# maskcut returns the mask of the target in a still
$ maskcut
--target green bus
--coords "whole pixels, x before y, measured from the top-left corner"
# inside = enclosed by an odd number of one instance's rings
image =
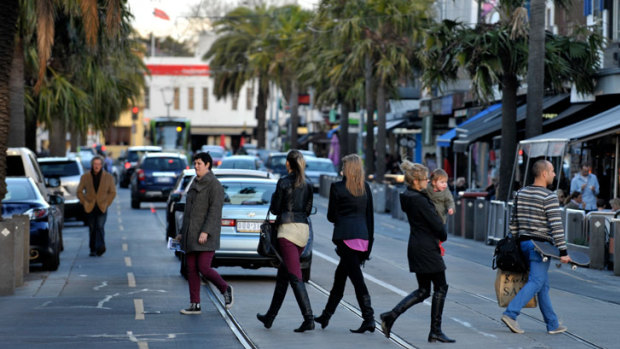
[[[181,151],[187,153],[190,151],[191,139],[191,124],[189,119],[177,117],[157,117],[150,120],[150,132],[152,145],[161,146],[164,151]]]

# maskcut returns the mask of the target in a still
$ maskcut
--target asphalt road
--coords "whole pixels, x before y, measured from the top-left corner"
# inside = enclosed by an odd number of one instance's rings
[[[110,208],[106,229],[107,253],[101,257],[88,257],[88,229],[77,222],[67,222],[64,232],[65,246],[58,272],[47,272],[34,269],[14,295],[0,298],[0,348],[292,348],[309,346],[324,348],[429,348],[440,346],[459,348],[616,348],[620,342],[617,326],[620,307],[620,279],[610,272],[585,269],[553,268],[550,272],[553,304],[561,322],[569,328],[569,332],[553,336],[547,334],[539,309],[526,309],[518,319],[526,334],[512,334],[500,321],[502,309],[497,306],[493,287],[495,272],[490,267],[493,248],[482,243],[451,236],[444,246],[446,250],[447,277],[450,288],[444,312],[443,331],[458,342],[452,345],[426,343],[430,319],[430,300],[413,307],[399,318],[393,328],[394,339],[387,340],[379,330],[361,335],[349,333],[348,329],[359,327],[361,320],[352,285],[348,284],[343,301],[327,328],[299,334],[292,332],[303,320],[290,290],[271,330],[267,330],[255,318],[256,313],[266,311],[272,296],[275,269],[250,270],[225,266],[217,269],[235,289],[235,303],[230,311],[224,310],[220,294],[207,285],[202,287],[202,315],[185,317],[178,312],[189,304],[187,282],[178,274],[179,262],[165,247],[164,236],[165,204],[143,204],[140,210],[129,209],[129,190],[120,188],[118,198]],[[385,215],[376,214],[376,240],[372,258],[364,269],[377,320],[379,314],[390,309],[404,296],[416,288],[415,276],[408,271],[406,260],[408,224]],[[314,312],[320,314],[331,286],[337,259],[331,240],[331,226],[325,219],[327,201],[317,195],[314,200],[319,212],[312,217],[315,234],[312,274],[308,289]]]

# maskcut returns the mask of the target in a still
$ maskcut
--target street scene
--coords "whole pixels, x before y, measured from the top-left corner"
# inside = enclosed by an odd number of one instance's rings
[[[0,348],[299,348],[307,346],[333,348],[616,348],[620,340],[616,327],[620,303],[620,194],[620,1],[464,0],[86,0],[32,1],[5,0],[0,7]]]

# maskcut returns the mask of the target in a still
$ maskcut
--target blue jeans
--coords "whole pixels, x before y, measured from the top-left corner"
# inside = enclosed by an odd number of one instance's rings
[[[89,247],[91,252],[96,253],[101,251],[105,249],[105,232],[104,228],[107,216],[107,212],[105,213],[100,212],[98,209],[94,209],[93,211],[87,214],[88,223],[89,229]]]
[[[550,261],[542,262],[542,257],[534,248],[532,241],[527,240],[520,243],[522,252],[529,262],[529,272],[528,281],[512,300],[503,314],[515,320],[520,313],[521,309],[525,306],[534,295],[538,295],[538,304],[546,325],[548,331],[554,330],[558,328],[559,324],[557,317],[553,309],[549,295],[549,287],[548,272]]]

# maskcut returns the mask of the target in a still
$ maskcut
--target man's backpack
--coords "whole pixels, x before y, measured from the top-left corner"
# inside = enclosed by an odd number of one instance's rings
[[[492,266],[493,269],[499,268],[504,271],[508,271],[522,273],[527,272],[528,267],[522,256],[519,243],[515,237],[509,232],[508,235],[499,241],[495,249]]]

